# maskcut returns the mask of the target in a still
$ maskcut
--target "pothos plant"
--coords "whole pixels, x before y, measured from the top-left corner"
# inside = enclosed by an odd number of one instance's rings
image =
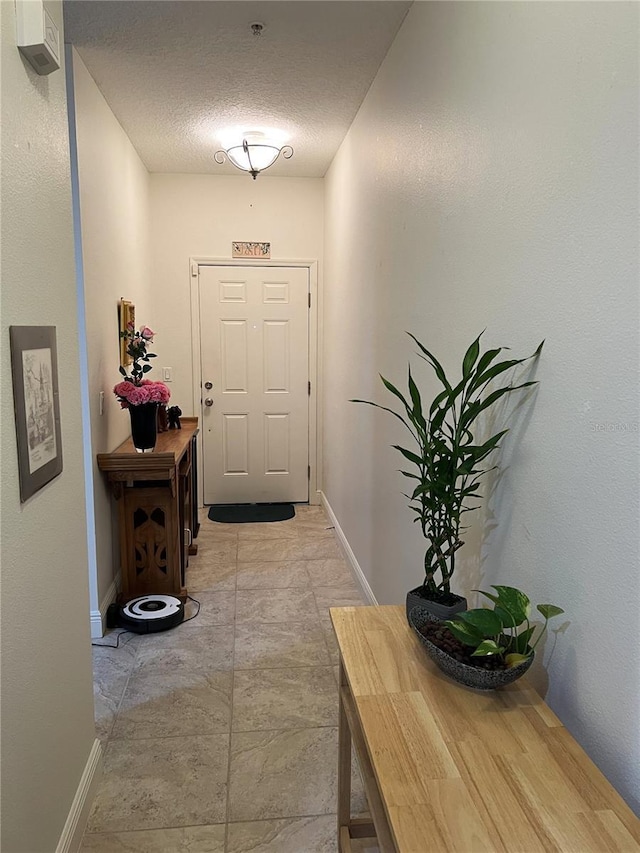
[[[543,341],[533,355],[519,359],[497,359],[506,348],[500,347],[481,352],[480,334],[467,349],[462,362],[462,377],[456,381],[449,380],[440,362],[413,334],[408,333],[419,348],[418,355],[432,367],[442,388],[431,401],[425,404],[409,367],[407,397],[381,375],[384,386],[401,404],[400,412],[373,402],[359,399],[351,402],[365,403],[390,413],[402,423],[412,438],[412,447],[392,445],[414,468],[400,472],[413,483],[413,490],[405,495],[428,544],[424,559],[425,578],[419,593],[425,598],[449,605],[455,598],[450,591],[450,581],[455,569],[455,554],[464,543],[461,538],[463,514],[478,509],[478,504],[469,502],[480,497],[478,489],[482,476],[496,466],[487,467],[482,464],[497,447],[508,429],[501,430],[478,444],[474,431],[478,417],[507,394],[537,384],[533,381],[494,387],[497,377],[538,356],[543,346]]]
[[[495,604],[493,608],[477,608],[458,613],[455,618],[444,622],[454,636],[465,645],[475,647],[471,657],[492,656],[496,655],[501,658],[506,668],[514,667],[526,660],[531,656],[545,633],[550,619],[564,613],[563,609],[551,604],[539,604],[535,607],[545,620],[534,641],[532,642],[536,627],[530,624],[531,606],[529,598],[517,588],[499,585],[493,585],[494,594],[481,590],[476,590]]]

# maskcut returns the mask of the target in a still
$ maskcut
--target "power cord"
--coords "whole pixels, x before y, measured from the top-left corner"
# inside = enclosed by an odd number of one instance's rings
[[[134,633],[126,630],[122,630],[116,635],[117,639],[115,644],[100,642],[94,642],[92,641],[91,645],[96,647],[113,648],[120,648],[120,638],[125,634],[131,634],[131,636],[126,642],[122,644],[123,646],[127,644],[133,639]]]
[[[201,606],[201,603],[188,594],[187,598],[195,604],[197,605],[197,609],[195,613],[187,619],[183,620],[182,624],[183,624],[196,618],[199,614]]]

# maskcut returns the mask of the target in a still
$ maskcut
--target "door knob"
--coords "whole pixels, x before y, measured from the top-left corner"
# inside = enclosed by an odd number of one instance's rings
[[[209,381],[206,381],[204,385],[205,389],[210,390],[212,389],[213,385],[213,383]]]
[[[205,406],[209,407],[213,406],[213,402],[214,402],[212,398],[207,397],[204,401]]]

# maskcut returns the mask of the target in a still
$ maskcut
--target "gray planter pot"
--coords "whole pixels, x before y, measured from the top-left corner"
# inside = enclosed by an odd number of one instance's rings
[[[434,644],[421,634],[419,629],[429,622],[440,622],[423,608],[415,608],[410,612],[409,623],[429,656],[440,669],[453,680],[466,686],[480,690],[492,690],[512,683],[520,678],[529,669],[534,659],[534,654],[518,665],[509,669],[491,670],[486,670],[468,665],[455,659]]]
[[[458,596],[459,601],[449,607],[426,599],[419,594],[421,586],[407,593],[406,602],[406,612],[408,621],[411,610],[416,607],[426,610],[439,620],[442,621],[452,618],[456,613],[467,610],[467,601],[464,597]]]

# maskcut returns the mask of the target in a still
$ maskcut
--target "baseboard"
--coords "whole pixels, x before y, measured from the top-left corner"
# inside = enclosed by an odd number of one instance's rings
[[[106,616],[108,608],[113,601],[115,601],[120,587],[120,575],[118,574],[113,580],[104,597],[101,602],[98,610],[90,610],[91,639],[103,638],[106,628]]]
[[[377,600],[364,574],[350,545],[326,496],[323,492],[319,492],[323,506],[331,521],[338,539],[339,544],[344,554],[346,560],[352,572],[355,581],[361,588],[366,600],[373,605],[378,605]]]
[[[102,773],[102,746],[99,740],[95,739],[91,750],[62,833],[56,849],[56,853],[77,853],[80,847],[90,811]]]

